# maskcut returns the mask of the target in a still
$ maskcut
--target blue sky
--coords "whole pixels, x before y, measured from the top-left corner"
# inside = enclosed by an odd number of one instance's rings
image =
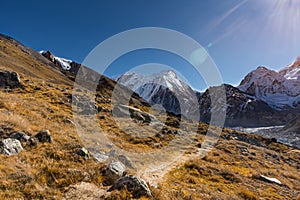
[[[177,0],[153,1],[134,0],[128,1],[117,0],[105,1],[61,1],[53,0],[49,2],[41,1],[18,1],[12,0],[1,2],[0,13],[0,23],[1,33],[8,34],[28,46],[36,50],[49,50],[58,56],[81,62],[96,45],[113,35],[129,29],[143,27],[163,27],[179,31],[193,38],[205,47],[221,72],[224,82],[236,85],[249,72],[258,66],[263,65],[276,70],[281,68],[292,62],[300,53],[300,0],[201,0],[181,1]],[[107,73],[109,75],[114,75],[125,72],[131,67],[148,62],[156,62],[170,65],[178,70],[186,68],[184,61],[166,53],[155,51],[142,51],[123,56],[115,62]],[[197,76],[189,75],[182,73],[187,77],[194,88],[201,90],[205,88]]]

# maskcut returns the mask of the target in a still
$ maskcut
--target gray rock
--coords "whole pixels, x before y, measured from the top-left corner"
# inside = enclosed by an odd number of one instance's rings
[[[237,149],[239,149],[240,153],[243,155],[248,155],[249,153],[248,148],[244,146],[237,145]]]
[[[107,168],[105,173],[107,180],[108,184],[112,184],[117,180],[125,175],[126,168],[125,168],[124,164],[118,161],[113,161],[111,162],[110,162]]]
[[[150,190],[147,184],[143,179],[133,176],[126,176],[117,180],[114,184],[109,190],[110,191],[112,191],[116,189],[119,190],[121,190],[125,188],[130,192],[133,194],[134,198],[139,198],[143,196],[147,197],[151,197],[152,195]]]
[[[95,153],[92,153],[92,154],[94,158],[97,162],[105,162],[109,157],[103,152],[99,152]]]
[[[87,159],[85,160],[89,159],[90,155],[89,157],[89,151],[86,149],[82,147],[77,153],[79,155],[83,157],[85,158],[83,159]]]
[[[49,130],[44,130],[40,131],[37,135],[34,136],[40,141],[38,142],[46,143],[44,142],[52,143],[53,141]]]
[[[112,112],[113,112],[114,116],[119,117],[129,117],[135,120],[145,123],[158,122],[158,121],[155,116],[152,115],[141,110],[130,106],[122,105],[115,105]]]
[[[23,150],[23,148],[19,140],[10,138],[6,138],[8,139],[5,139],[1,141],[0,142],[0,153],[3,154],[8,155],[12,155],[17,154]]]
[[[30,138],[31,137],[26,134],[26,133],[19,131],[20,132],[15,132],[10,135],[10,137],[18,140],[21,142],[28,142]]]
[[[0,70],[0,88],[5,88],[9,89],[20,88],[24,89],[24,86],[21,84],[19,75],[15,72],[6,71],[4,70]]]

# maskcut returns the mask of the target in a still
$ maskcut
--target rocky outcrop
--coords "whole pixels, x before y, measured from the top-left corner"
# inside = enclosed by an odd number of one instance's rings
[[[1,141],[0,142],[0,154],[11,155],[17,154],[21,152],[23,149],[23,148],[19,140],[10,138],[6,138],[8,139],[5,139]]]
[[[56,57],[49,51],[40,51],[40,54],[46,58],[62,70],[70,72],[72,74],[76,75],[81,66],[82,65],[71,60],[66,59],[64,58]]]
[[[113,109],[113,115],[116,117],[129,117],[135,120],[145,123],[158,122],[158,121],[155,116],[152,115],[141,110],[130,106],[122,105],[115,105]]]
[[[21,88],[23,89],[25,87],[21,84],[20,77],[16,72],[14,72],[2,70],[0,68],[0,88],[6,88],[10,89]]]
[[[128,191],[132,193],[134,198],[139,198],[143,196],[147,197],[151,197],[152,195],[150,190],[147,184],[143,179],[133,176],[124,176],[115,182],[115,184],[108,190],[111,191],[118,189],[116,190],[121,190],[126,188]]]
[[[41,55],[48,59],[50,61],[54,63],[55,62],[54,55],[49,51],[41,51]]]
[[[248,127],[271,126],[277,124],[281,124],[289,120],[288,116],[283,114],[276,110],[271,107],[265,102],[240,90],[237,88],[227,84],[225,84],[222,86],[214,87],[212,91],[217,91],[223,88],[226,92],[226,104],[223,106],[219,105],[214,108],[211,107],[211,95],[218,95],[218,92],[210,92],[210,89],[206,90],[199,98],[200,114],[200,120],[204,122],[210,122],[211,112],[213,109],[217,112],[222,112],[215,109],[226,109],[226,117],[225,124],[226,126],[235,127],[240,126],[244,127]]]
[[[53,139],[52,138],[49,130],[44,130],[40,131],[37,135],[34,136],[38,139],[38,141],[42,143],[47,143],[45,142],[49,143],[52,143],[53,141]]]

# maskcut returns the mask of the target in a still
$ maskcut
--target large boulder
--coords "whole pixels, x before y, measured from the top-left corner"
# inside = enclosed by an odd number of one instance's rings
[[[118,161],[113,161],[111,162],[110,162],[107,168],[105,173],[107,184],[112,184],[120,178],[124,176],[126,171],[124,164]]]
[[[53,141],[49,130],[44,130],[40,131],[37,135],[34,136],[40,141],[38,142],[45,143],[45,142],[52,143]]]
[[[19,140],[10,138],[6,138],[8,139],[3,139],[5,140],[0,141],[0,154],[11,155],[17,154],[23,150],[23,148]]]
[[[23,89],[25,87],[21,84],[19,75],[15,72],[13,72],[2,70],[0,68],[0,88],[6,88],[10,89],[21,88]]]
[[[147,197],[151,197],[152,195],[150,190],[147,184],[143,179],[133,176],[124,176],[116,181],[113,186],[108,190],[111,191],[112,191],[116,189],[119,190],[126,189],[133,194],[134,198],[139,198],[143,196]]]

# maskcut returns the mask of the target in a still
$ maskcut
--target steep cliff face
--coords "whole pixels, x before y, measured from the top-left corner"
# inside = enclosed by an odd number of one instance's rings
[[[276,110],[271,107],[265,102],[234,87],[230,85],[226,84],[222,86],[214,87],[216,91],[217,90],[223,88],[226,90],[226,100],[227,98],[226,107],[226,118],[225,125],[235,127],[235,126],[252,127],[265,126],[269,126],[286,122],[289,119],[286,119]],[[211,95],[214,95],[214,93],[210,93],[210,90],[208,89],[199,97],[199,101],[201,117],[201,121],[209,122],[211,113]],[[220,106],[219,109],[223,109]]]

